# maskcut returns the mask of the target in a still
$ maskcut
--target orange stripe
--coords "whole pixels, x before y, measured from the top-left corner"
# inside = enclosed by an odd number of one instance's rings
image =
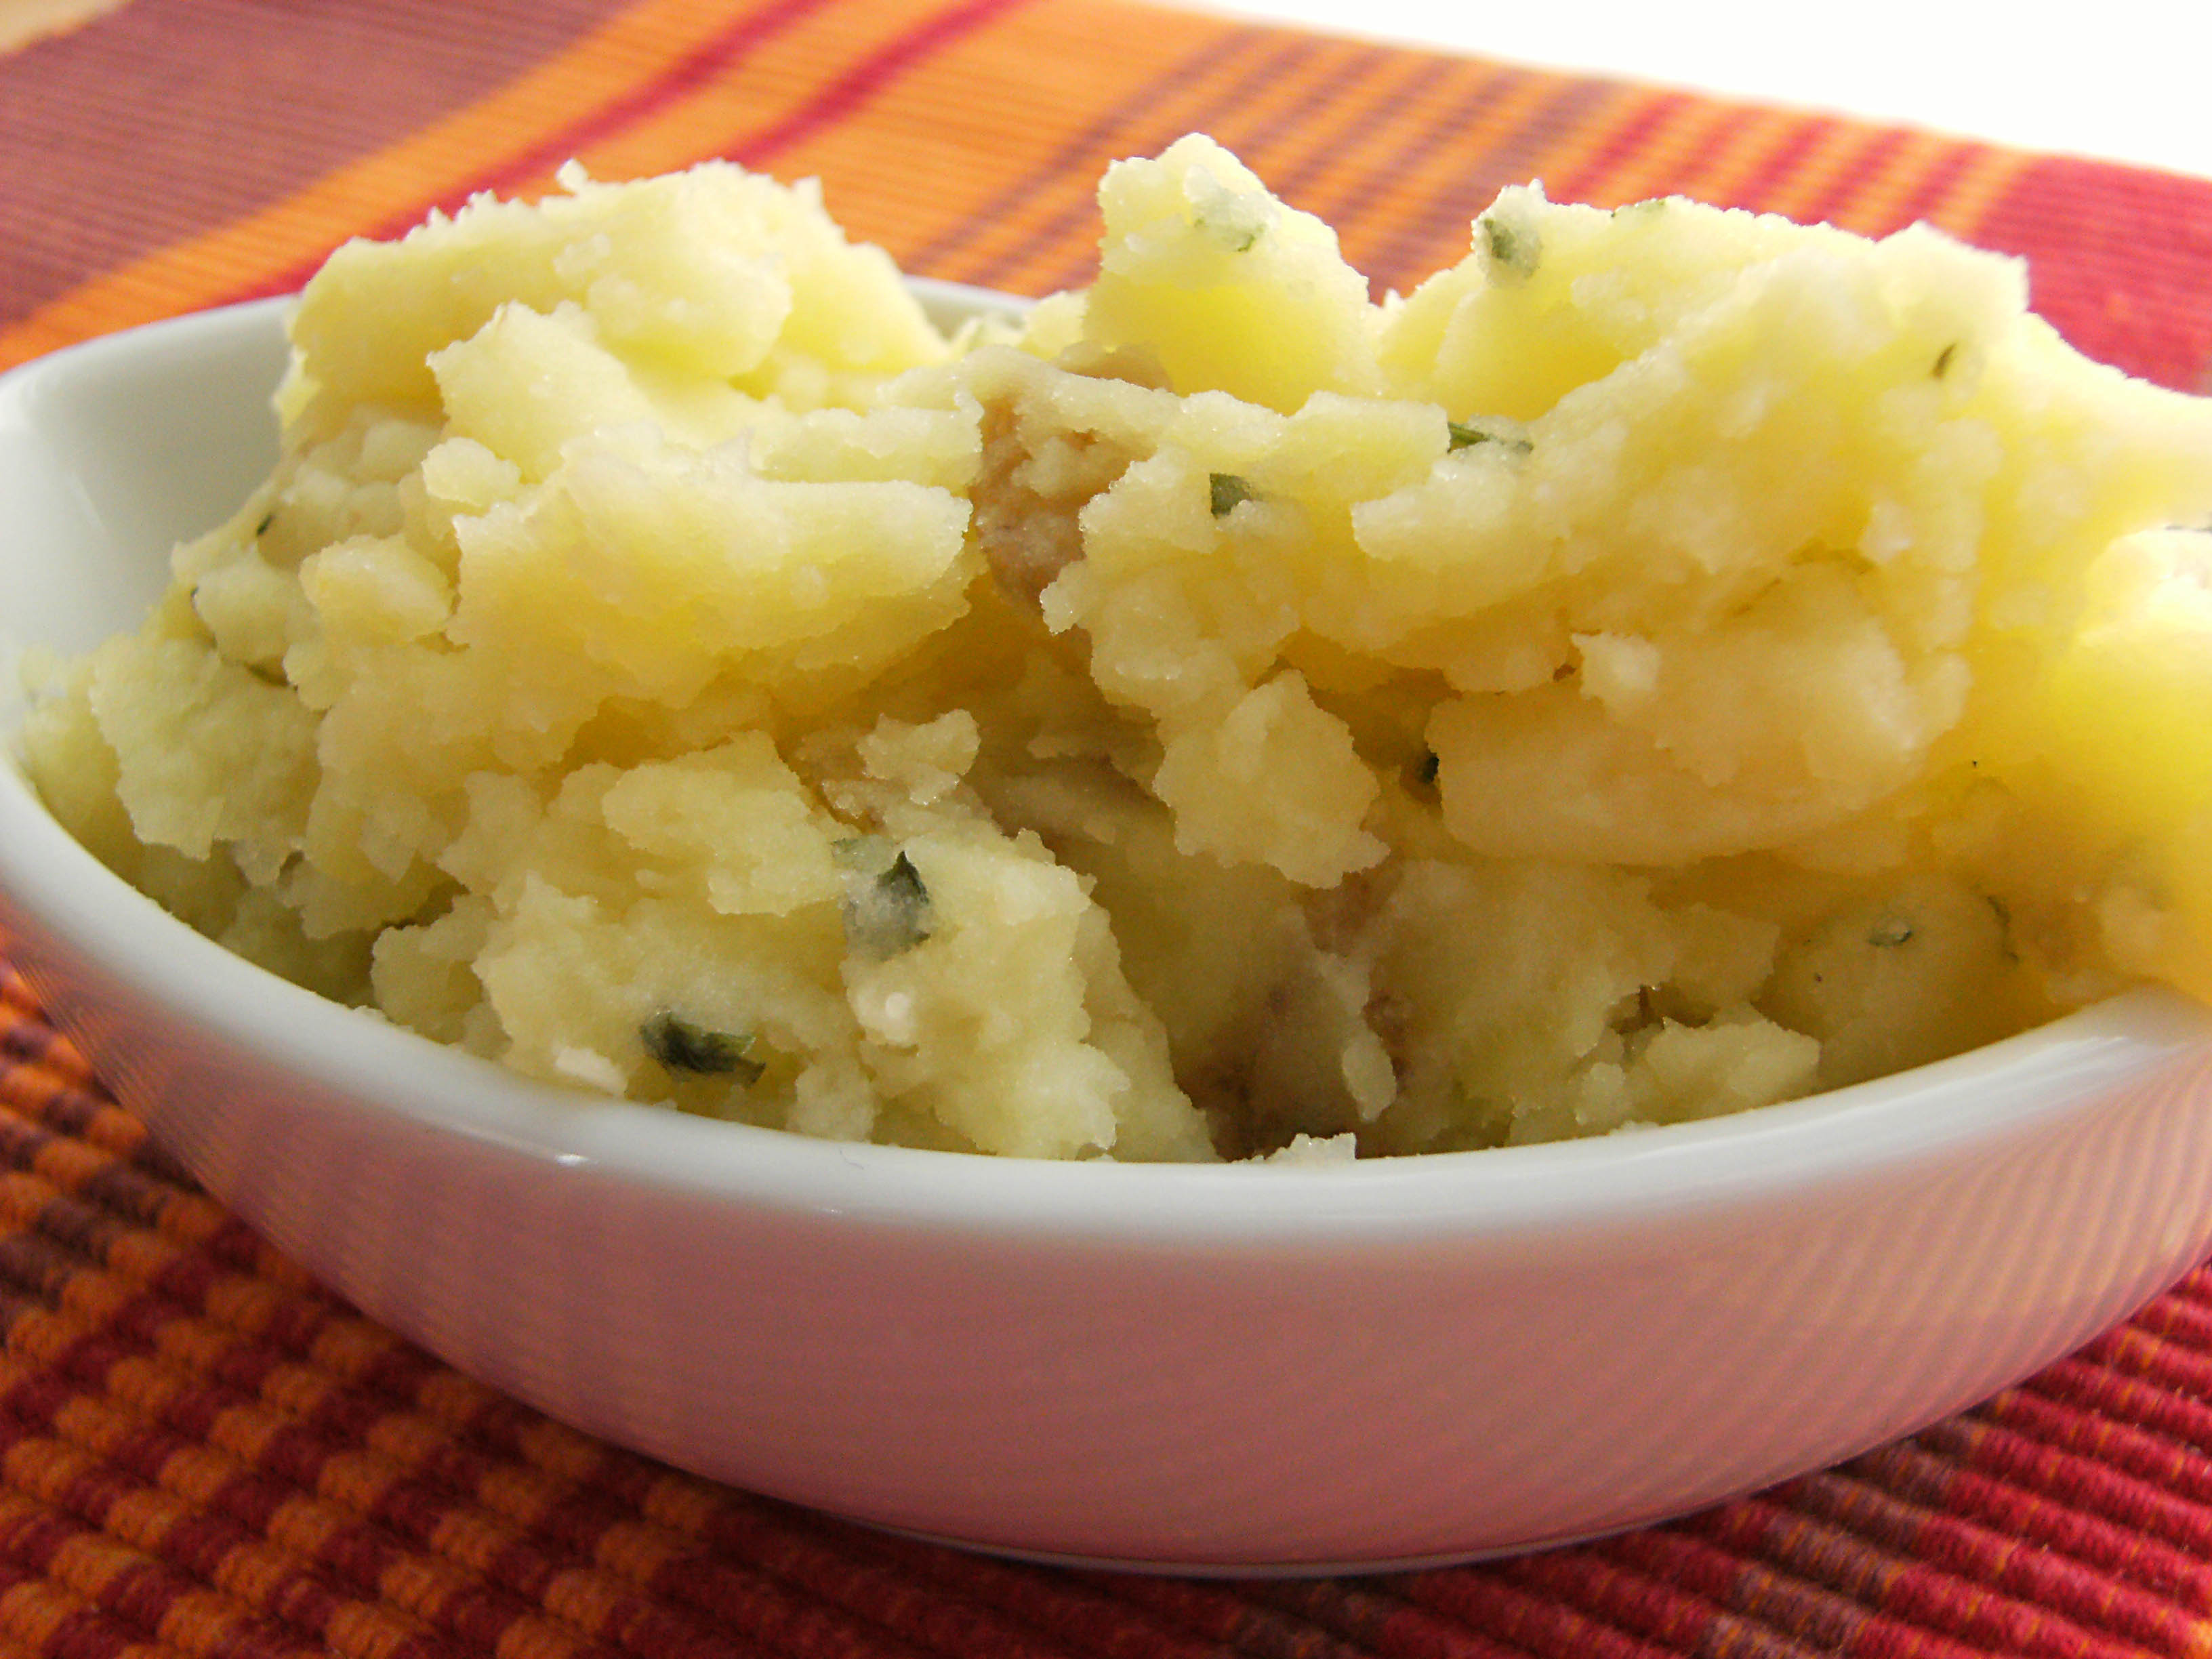
[[[45,1583],[33,1582],[15,1585],[0,1595],[0,1628],[27,1644],[32,1651],[44,1653],[64,1621],[76,1616],[81,1606],[72,1598],[65,1598]]]
[[[418,1639],[420,1627],[395,1609],[361,1601],[350,1601],[338,1608],[322,1634],[332,1650],[348,1659],[391,1659]]]

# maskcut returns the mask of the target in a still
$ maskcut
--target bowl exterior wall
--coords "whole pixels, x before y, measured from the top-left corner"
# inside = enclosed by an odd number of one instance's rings
[[[216,1194],[347,1299],[461,1369],[568,1423],[709,1476],[855,1518],[1017,1553],[1230,1571],[1401,1565],[1528,1547],[1674,1515],[1851,1455],[1989,1395],[2123,1317],[2212,1248],[2212,1061],[2173,1060],[2002,1148],[1793,1194],[1698,1206],[1643,1225],[1460,1239],[1158,1245],[745,1208],[397,1118],[373,1091],[304,1091],[297,1075],[202,1037],[65,952],[28,940],[32,981],[135,1109]]]

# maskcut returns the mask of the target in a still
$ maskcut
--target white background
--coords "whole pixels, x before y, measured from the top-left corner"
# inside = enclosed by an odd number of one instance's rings
[[[1206,8],[1384,39],[1436,45],[1542,67],[1589,71],[1916,125],[2016,146],[2144,163],[2212,178],[2212,0],[1196,0]]]

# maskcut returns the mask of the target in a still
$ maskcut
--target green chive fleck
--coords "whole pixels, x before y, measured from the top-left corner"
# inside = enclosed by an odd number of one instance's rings
[[[733,1034],[709,1030],[687,1021],[665,1010],[640,1026],[640,1036],[649,1054],[669,1071],[706,1075],[730,1075],[746,1086],[758,1081],[766,1070],[764,1064],[748,1056],[754,1038],[749,1034]]]
[[[1483,234],[1485,249],[1493,274],[1523,281],[1535,272],[1541,251],[1538,235],[1533,228],[1523,229],[1510,225],[1488,214],[1477,222]]]
[[[273,524],[276,511],[272,507],[262,519],[255,528],[253,534],[257,538],[266,534]]]
[[[907,854],[902,850],[884,871],[848,890],[843,908],[843,921],[848,945],[866,956],[880,960],[898,955],[926,941],[934,931],[931,900],[919,872]]]
[[[1195,225],[1225,251],[1235,254],[1248,252],[1255,245],[1267,223],[1267,205],[1247,199],[1230,198],[1211,204],[1195,216]]]
[[[1214,471],[1209,474],[1210,504],[1212,515],[1217,518],[1226,517],[1240,502],[1255,498],[1255,492],[1248,482],[1238,475]]]
[[[1449,449],[1455,451],[1485,443],[1496,443],[1507,451],[1519,455],[1532,453],[1533,442],[1522,432],[1517,422],[1476,418],[1465,422],[1448,422]]]
[[[1958,348],[1954,341],[1943,347],[1935,360],[1931,374],[1934,378],[1941,379],[1945,377],[1952,365]]]
[[[1868,934],[1867,941],[1869,945],[1880,949],[1889,949],[1903,945],[1914,937],[1915,929],[1909,921],[1902,918],[1889,918],[1877,924]]]

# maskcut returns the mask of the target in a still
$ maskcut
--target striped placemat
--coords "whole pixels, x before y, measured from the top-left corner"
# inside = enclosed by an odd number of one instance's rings
[[[1893,1656],[2212,1655],[2212,1275],[2197,1274],[2122,1329],[1985,1406],[1846,1466],[1661,1528],[1502,1563],[1382,1578],[1229,1583],[1030,1568],[897,1540],[690,1479],[564,1429],[460,1376],[331,1298],[192,1187],[109,1097],[0,957],[0,1656],[708,1656],[1287,1659]],[[840,220],[919,273],[1038,294],[1087,278],[1096,228],[1089,191],[1103,163],[1204,129],[1231,146],[1288,199],[1328,219],[1379,287],[1405,287],[1464,249],[1467,222],[1501,184],[1541,176],[1554,197],[1613,204],[1668,190],[1881,232],[1920,218],[2030,260],[2036,304],[2084,350],[2170,385],[2203,388],[2212,368],[2212,184],[1943,137],[1101,0],[131,0],[0,55],[0,367],[115,327],[294,287],[346,234],[392,233],[479,188],[531,193],[571,155],[611,179],[722,155],[787,177],[817,174]]]

